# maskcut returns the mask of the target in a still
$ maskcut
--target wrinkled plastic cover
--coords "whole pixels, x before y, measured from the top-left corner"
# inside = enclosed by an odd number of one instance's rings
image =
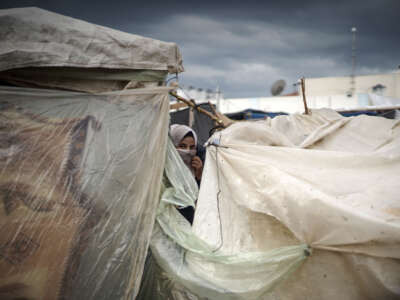
[[[262,299],[266,300],[277,299],[329,299],[361,300],[366,299],[399,299],[400,295],[400,220],[398,195],[400,144],[400,123],[382,118],[365,116],[345,118],[330,110],[318,110],[309,115],[283,116],[256,122],[241,122],[215,134],[210,140],[194,221],[193,229],[171,204],[168,192],[163,194],[151,245],[152,254],[148,257],[146,270],[139,299]],[[172,189],[183,188],[170,182],[188,172],[180,161],[176,161],[174,172],[169,172],[164,186]],[[180,198],[182,205],[197,197],[188,193],[189,199]],[[175,150],[169,146],[170,155]],[[181,182],[185,186],[191,182]]]
[[[400,295],[400,206],[399,198],[400,166],[400,122],[377,117],[363,116],[344,118],[331,110],[318,110],[309,115],[280,116],[265,121],[236,123],[213,136],[209,141],[220,146],[209,146],[193,228],[196,235],[208,244],[220,248],[220,252],[232,255],[257,251],[269,251],[283,246],[305,243],[311,247],[313,253],[303,264],[269,294],[264,294],[261,299],[398,299]],[[248,278],[247,272],[226,272],[224,267],[187,255],[186,262],[210,281],[221,286],[236,299],[244,285],[242,280]],[[246,287],[259,289],[254,281]],[[260,271],[259,278],[264,275]]]
[[[270,251],[253,251],[230,254],[219,251],[217,247],[206,242],[193,232],[191,226],[177,210],[176,207],[192,205],[197,197],[197,188],[195,180],[180,158],[171,142],[168,145],[164,187],[157,217],[157,225],[154,230],[151,245],[152,255],[148,257],[142,287],[138,299],[235,299],[239,297],[243,299],[257,299],[261,295],[271,290],[300,266],[308,254],[307,246],[299,243],[287,246],[278,247]],[[235,283],[223,280],[229,276],[237,278]],[[218,278],[206,268],[211,268],[218,272]]]
[[[157,211],[166,151],[169,116],[168,88],[153,88],[122,91],[94,95],[59,91],[0,87],[0,299],[134,299],[138,291],[149,242]]]
[[[143,70],[134,70],[94,69],[63,67],[27,67],[29,68],[14,69],[0,72],[0,81],[9,83],[14,86],[33,88],[59,89],[79,92],[96,93],[101,93],[115,91],[119,90],[159,86],[165,79],[167,75],[167,71]]]
[[[11,69],[29,67],[72,67],[118,69],[140,69],[163,70],[171,72],[183,72],[182,57],[176,44],[165,42],[130,34],[65,16],[34,7],[22,8],[0,10],[0,71]]]

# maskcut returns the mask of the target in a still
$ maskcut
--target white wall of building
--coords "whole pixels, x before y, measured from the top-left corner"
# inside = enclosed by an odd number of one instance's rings
[[[302,97],[298,96],[287,96],[285,97],[271,97],[249,98],[238,98],[224,99],[220,104],[220,111],[223,113],[230,113],[242,111],[246,109],[253,109],[272,112],[284,112],[289,113],[304,112],[304,106]],[[306,97],[308,108],[313,109],[322,108],[343,109],[347,110],[359,107],[359,101],[357,96],[353,97],[348,97],[345,95],[334,95],[330,96],[320,96]]]
[[[373,93],[373,87],[379,84],[385,86],[385,87],[382,91],[381,95],[394,98],[400,98],[400,72],[398,71],[392,73],[373,75],[355,76],[354,80],[355,82],[355,94],[366,93]],[[326,77],[324,78],[306,78],[305,82],[306,86],[306,95],[310,96],[333,95],[337,95],[341,94],[346,95],[351,89],[351,77]]]
[[[373,87],[379,84],[386,87],[378,93],[382,96],[391,98],[392,105],[400,105],[400,72],[398,71],[392,73],[375,75],[355,76],[355,91],[352,96],[348,96],[351,86],[350,77],[306,78],[305,83],[306,96],[308,108],[312,109],[323,108],[329,108],[337,110],[348,110],[364,108],[375,104],[371,96],[374,92]],[[302,96],[289,96],[283,97],[276,96],[274,97],[242,98],[237,98],[223,99],[220,103],[220,111],[223,113],[229,113],[242,111],[246,109],[253,109],[272,112],[285,112],[289,113],[304,112],[304,108]],[[301,94],[301,90],[299,86],[299,93]]]

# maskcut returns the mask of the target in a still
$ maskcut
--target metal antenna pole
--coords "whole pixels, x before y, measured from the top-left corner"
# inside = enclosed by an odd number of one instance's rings
[[[356,58],[356,35],[357,29],[356,27],[352,27],[351,31],[352,33],[352,70],[350,84],[350,96],[353,96],[355,92],[355,76]]]
[[[217,101],[216,106],[218,111],[222,111],[220,109],[220,89],[218,84],[217,86],[216,92],[217,96],[217,100],[216,98]]]

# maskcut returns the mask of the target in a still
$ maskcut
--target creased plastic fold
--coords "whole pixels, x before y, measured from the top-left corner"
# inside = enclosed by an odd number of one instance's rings
[[[184,299],[237,299],[257,299],[262,295],[267,293],[299,267],[306,257],[310,254],[307,246],[303,244],[276,248],[270,251],[231,253],[223,253],[194,234],[190,225],[180,214],[174,205],[184,206],[196,199],[197,195],[196,183],[189,171],[180,159],[172,143],[168,144],[165,184],[157,218],[157,224],[151,244],[152,256],[148,258],[148,265],[154,265],[154,258],[157,267],[146,270],[139,299],[145,299],[151,294],[152,299]],[[180,197],[176,197],[177,193],[172,193],[173,190],[181,190],[192,191],[188,193],[181,193]],[[190,180],[183,181],[175,180],[183,175]]]
[[[94,68],[121,70],[160,70],[172,73],[184,71],[182,63],[182,58],[179,49],[175,43],[164,42],[124,32],[76,19],[34,7],[6,9],[0,10],[0,38],[2,42],[0,46],[0,71],[32,67],[45,67]]]
[[[151,291],[152,299],[292,299],[332,300],[399,299],[400,293],[400,230],[398,187],[400,168],[400,127],[398,122],[381,118],[363,116],[344,118],[331,110],[318,110],[309,115],[289,115],[263,121],[237,123],[216,134],[210,139],[192,228],[168,201],[162,202],[151,244],[152,255],[147,261],[153,263],[155,272],[146,273],[141,291]],[[181,162],[176,172],[187,172]]]
[[[330,110],[320,110],[308,115],[281,116],[263,121],[238,123],[214,135],[207,151],[207,159],[193,227],[194,232],[210,245],[221,246],[221,251],[232,253],[255,251],[266,251],[285,244],[305,243],[311,247],[312,255],[285,281],[275,287],[273,293],[279,299],[398,299],[400,295],[400,229],[398,185],[400,181],[400,127],[398,122],[377,117],[362,116],[350,118],[344,118]],[[275,299],[270,295],[262,299]],[[198,267],[203,268],[206,263]]]

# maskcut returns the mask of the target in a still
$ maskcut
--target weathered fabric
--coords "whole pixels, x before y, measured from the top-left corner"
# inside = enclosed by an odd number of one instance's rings
[[[156,263],[153,274],[146,274],[147,280],[143,286],[152,291],[152,299],[196,299],[235,300],[240,299],[275,300],[320,299],[329,300],[400,299],[400,209],[398,193],[400,178],[400,122],[378,117],[362,116],[345,118],[330,110],[313,110],[310,116],[297,114],[254,122],[238,122],[210,138],[193,227],[189,226],[169,204],[172,192],[164,193],[157,221],[160,227],[156,227],[151,244],[152,256]],[[188,190],[188,183],[175,181],[174,188]],[[180,196],[182,203],[188,202],[187,198],[197,199],[195,193]],[[182,176],[177,168],[168,177]]]
[[[0,10],[0,71],[19,68],[32,67],[70,67],[89,68],[162,70],[174,73],[183,71],[182,58],[177,45],[173,43],[164,42],[127,33],[72,18],[33,7],[21,8]]]

